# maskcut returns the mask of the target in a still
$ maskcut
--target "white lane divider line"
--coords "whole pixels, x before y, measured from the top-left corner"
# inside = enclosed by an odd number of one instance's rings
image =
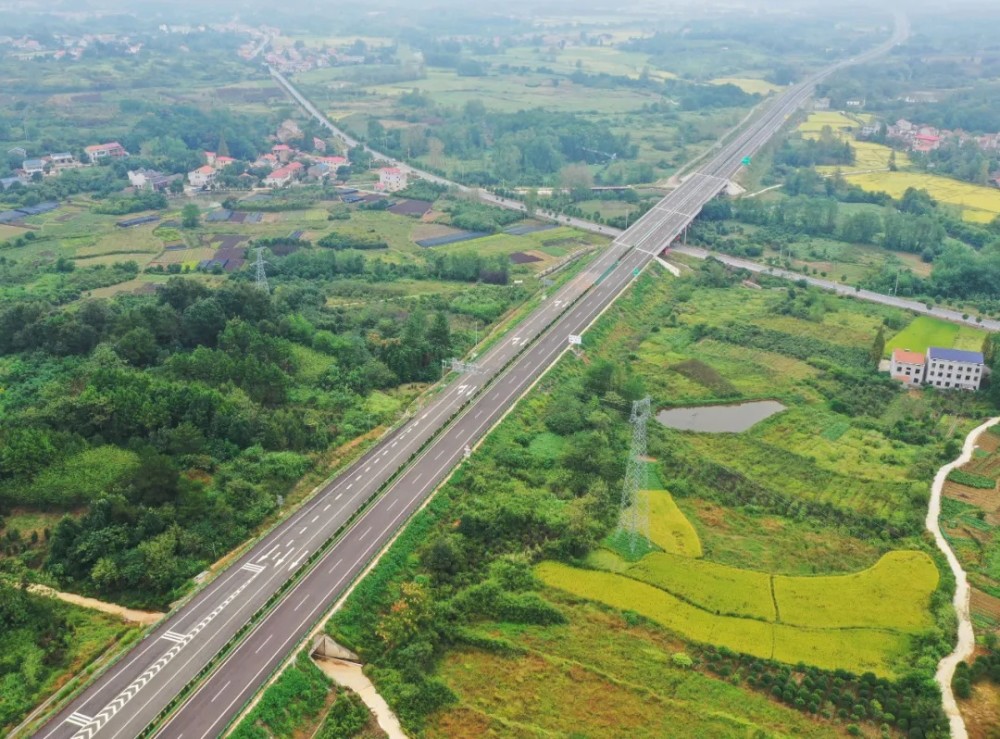
[[[172,631],[168,631],[159,638],[165,639],[172,642],[177,643],[183,642],[186,636]]]
[[[398,501],[397,499],[394,499],[389,505],[386,510],[391,511]]]
[[[245,570],[256,574],[263,571],[264,567],[260,565],[250,564],[252,563],[245,563],[241,568],[241,570]]]
[[[362,475],[360,474],[359,474],[355,477],[355,481],[357,481],[361,479]]]
[[[348,485],[346,489],[349,490],[353,487],[353,483],[352,483]]]
[[[255,654],[259,653],[264,646],[269,642],[273,635],[269,634],[263,643],[255,650]]]
[[[361,540],[365,539],[370,532],[371,532],[372,528],[370,525],[365,531],[365,532],[360,535],[359,540]]]
[[[309,526],[305,526],[299,531],[300,535],[305,533],[307,531],[308,527]]]
[[[216,694],[211,700],[210,702],[214,703],[217,698],[228,688],[232,681],[228,681]]]
[[[434,461],[436,461],[443,455],[444,451],[443,450],[437,454],[434,459]]]
[[[371,466],[370,464],[364,468],[364,472],[369,472],[371,468]]]
[[[327,504],[323,509],[324,512],[328,510],[330,508],[332,504]]]
[[[86,726],[92,720],[92,718],[78,712],[73,712],[65,721],[79,727]]]
[[[343,495],[343,493],[341,493],[337,495],[334,500],[336,501],[340,499]]]
[[[161,671],[244,591],[257,577],[259,573],[254,573],[190,631],[184,636],[184,640],[173,646],[139,676],[112,701],[72,736],[72,739],[91,739],[130,701]]]
[[[281,546],[276,544],[273,548],[263,555],[255,561],[259,562],[267,558],[272,554]]]
[[[300,610],[299,609],[306,601],[310,597],[309,594],[306,594],[296,607],[292,610],[296,611]]]
[[[318,519],[319,518],[319,514],[317,514],[317,515],[312,518],[314,519],[311,519],[310,523],[315,523]]]
[[[335,569],[344,561],[341,557],[328,571],[328,573],[332,574]]]
[[[422,476],[422,472],[420,473],[418,473],[414,479],[414,483],[418,482],[419,480]]]

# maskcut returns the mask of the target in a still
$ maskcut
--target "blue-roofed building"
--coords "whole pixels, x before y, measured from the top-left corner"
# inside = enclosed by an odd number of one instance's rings
[[[980,352],[933,347],[927,349],[926,376],[924,384],[944,389],[979,390],[985,370],[984,358]]]

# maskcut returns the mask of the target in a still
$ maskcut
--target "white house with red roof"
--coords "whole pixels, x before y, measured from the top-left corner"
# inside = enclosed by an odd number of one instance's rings
[[[386,167],[379,170],[379,182],[376,188],[389,192],[395,192],[406,188],[408,183],[406,173],[398,167]]]
[[[923,385],[926,361],[923,354],[896,347],[892,353],[890,361],[890,377],[907,385],[918,386]]]
[[[197,169],[188,173],[187,178],[192,187],[200,188],[205,187],[213,182],[217,174],[215,168],[209,165],[205,165]]]
[[[264,185],[270,187],[281,187],[286,185],[303,175],[304,169],[302,164],[298,162],[293,162],[275,170],[263,180]]]
[[[87,146],[84,151],[92,162],[107,158],[124,158],[130,155],[119,142],[111,142],[103,144]]]

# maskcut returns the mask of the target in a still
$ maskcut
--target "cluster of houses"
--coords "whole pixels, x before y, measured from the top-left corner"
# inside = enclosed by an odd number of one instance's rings
[[[15,147],[7,151],[8,156],[22,156],[22,167],[11,177],[0,179],[0,189],[6,190],[16,183],[27,184],[36,176],[56,176],[66,170],[96,164],[105,159],[127,158],[129,154],[117,141],[85,147],[84,152],[86,161],[82,161],[70,152],[61,152],[51,153],[41,157],[27,158],[27,151],[22,147]]]
[[[18,60],[28,60],[46,57],[58,60],[63,59],[79,60],[88,48],[99,43],[105,48],[116,48],[123,54],[138,54],[144,45],[126,36],[119,36],[115,34],[86,34],[78,35],[54,33],[52,37],[57,45],[44,45],[39,41],[29,36],[12,37],[8,36],[0,36],[0,47],[9,47],[7,55]]]
[[[271,170],[263,179],[264,186],[275,188],[286,186],[297,180],[306,179],[319,181],[336,174],[339,168],[348,165],[347,157],[340,156],[327,156],[324,152],[326,143],[318,139],[313,143],[317,153],[305,153],[284,142],[273,146],[270,152],[264,154],[250,165],[254,168]],[[213,152],[205,152],[205,165],[187,174],[188,181],[192,188],[200,189],[211,187],[221,172],[228,166],[236,162],[233,158],[219,155]],[[240,176],[255,180],[248,172]]]
[[[925,354],[900,348],[894,349],[890,358],[889,371],[892,378],[910,387],[919,387],[928,385],[943,389],[979,390],[986,370],[983,354],[979,352],[935,347],[929,347]]]
[[[1000,151],[1000,133],[993,133],[976,136],[967,133],[959,129],[954,130],[942,129],[933,126],[916,124],[901,118],[894,124],[887,127],[886,132],[887,137],[899,145],[912,151],[924,153],[936,150],[946,142],[953,141],[961,145],[972,144],[985,151]]]
[[[361,65],[366,62],[365,54],[350,53],[331,48],[310,49],[306,48],[300,49],[290,46],[289,47],[270,51],[264,55],[264,60],[270,65],[283,73],[303,72],[315,69],[339,66]]]

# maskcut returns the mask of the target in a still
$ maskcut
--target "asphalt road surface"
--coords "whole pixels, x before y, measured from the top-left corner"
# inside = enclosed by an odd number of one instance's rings
[[[254,628],[161,728],[158,736],[192,739],[219,735],[372,559],[476,443],[567,348],[569,336],[582,334],[649,262],[678,236],[739,169],[743,157],[758,150],[810,95],[819,74],[785,92],[754,122],[624,233],[579,274],[552,294],[529,316],[477,360],[478,371],[451,380],[427,405],[335,478],[297,512],[262,539],[114,665],[37,733],[46,739],[129,738],[140,733],[307,560],[347,522],[400,469],[402,473],[354,522]],[[854,61],[870,59],[906,36],[905,23],[898,23],[893,40]],[[426,445],[419,457],[406,467],[408,460]]]

